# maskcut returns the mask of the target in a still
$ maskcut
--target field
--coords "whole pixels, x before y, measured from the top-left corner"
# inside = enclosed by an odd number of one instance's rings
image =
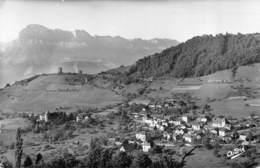
[[[221,168],[227,168],[229,167],[225,165],[222,159],[218,158],[216,158],[213,154],[213,152],[208,150],[202,149],[197,149],[194,151],[194,155],[193,155],[187,159],[187,163],[185,167],[183,168]]]
[[[260,92],[259,88],[260,84],[260,73],[259,75],[260,64],[254,64],[250,66],[242,66],[238,68],[237,72],[233,78],[232,75],[231,70],[226,70],[217,72],[213,74],[201,77],[180,79],[172,78],[164,79],[164,78],[153,81],[147,90],[146,94],[142,95],[142,99],[161,97],[170,97],[175,94],[180,93],[189,93],[195,98],[199,99],[199,104],[203,104],[207,103],[211,105],[214,114],[218,115],[231,116],[235,116],[239,118],[249,116],[249,114],[253,112],[260,115]]]

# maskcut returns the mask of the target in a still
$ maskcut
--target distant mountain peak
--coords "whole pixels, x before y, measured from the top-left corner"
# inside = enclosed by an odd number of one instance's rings
[[[97,73],[101,71],[107,70],[112,67],[123,65],[130,65],[139,59],[152,54],[161,50],[178,44],[179,43],[175,40],[156,39],[157,43],[153,40],[131,39],[127,39],[120,36],[116,36],[92,35],[84,30],[67,31],[60,29],[50,29],[44,26],[36,24],[32,24],[25,27],[19,34],[19,39],[12,41],[0,54],[0,66],[5,62],[4,68],[9,70],[0,75],[0,79],[9,79],[8,81],[4,80],[0,81],[5,83],[15,80],[20,80],[25,72],[28,71],[28,67],[32,67],[33,73],[50,73],[54,69],[53,67],[58,66],[65,62],[81,61],[80,67],[84,70],[85,73]],[[94,65],[96,60],[100,60],[99,65]],[[71,64],[66,64],[68,69],[74,69],[69,67]],[[18,60],[24,60],[22,61],[16,61]]]

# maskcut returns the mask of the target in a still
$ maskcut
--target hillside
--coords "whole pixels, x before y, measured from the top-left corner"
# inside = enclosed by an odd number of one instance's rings
[[[39,113],[43,112],[47,110],[55,110],[55,108],[63,107],[74,108],[88,106],[100,107],[121,102],[122,98],[121,96],[116,94],[111,90],[93,86],[89,80],[88,82],[89,76],[85,75],[69,74],[63,74],[59,75],[55,74],[50,74],[48,75],[39,75],[29,79],[21,81],[9,87],[0,90],[0,107],[1,111],[6,112],[32,112]]]
[[[151,81],[149,87],[145,89],[144,94],[131,101],[134,102],[144,102],[148,101],[152,98],[165,97],[170,97],[173,95],[184,93],[188,93],[200,104],[210,104],[215,115],[233,116],[240,117],[244,117],[248,116],[251,112],[255,112],[256,114],[260,114],[259,105],[260,107],[260,90],[259,86],[260,82],[260,63],[257,63],[246,66],[242,66],[238,67],[235,75],[232,75],[232,69],[223,70],[207,75],[199,77],[181,78],[168,77],[160,78],[156,78]],[[136,83],[132,83],[127,87],[130,88],[126,91],[129,92],[140,85],[140,82]],[[136,92],[138,92],[138,88]]]
[[[85,73],[96,73],[123,65],[129,65],[133,63],[137,60],[146,56],[162,50],[171,46],[174,46],[179,43],[175,40],[163,39],[153,39],[149,40],[137,39],[128,39],[118,36],[113,37],[111,36],[106,36],[92,35],[84,30],[67,31],[59,29],[52,29],[39,25],[29,25],[19,33],[19,38],[5,45],[4,49],[0,49],[0,69],[9,69],[3,73],[0,73],[0,78],[1,80],[0,85],[6,84],[7,82],[12,83],[16,80],[20,80],[38,73],[52,73],[56,71],[57,67],[66,64],[67,69],[64,70],[75,72],[75,65],[80,64],[80,68],[82,68]]]
[[[235,35],[231,34],[220,34],[215,36],[207,35],[195,37],[189,40],[184,43],[179,44],[178,46],[169,48],[161,52],[144,58],[137,61],[135,65],[133,65],[128,74],[129,75],[135,77],[155,77],[169,75],[169,76],[185,78],[186,77],[190,77],[207,75],[218,71],[231,68],[235,68],[242,65],[246,65],[258,62],[260,62],[260,34],[245,34],[247,35],[239,34]]]

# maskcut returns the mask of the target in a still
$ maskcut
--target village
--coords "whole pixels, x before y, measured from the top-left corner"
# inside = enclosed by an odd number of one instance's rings
[[[142,103],[138,104],[129,102],[127,103],[123,103],[111,109],[118,109],[116,110],[112,110],[115,115],[118,115],[123,122],[124,127],[128,125],[135,125],[130,129],[123,128],[119,126],[119,130],[123,130],[124,134],[118,132],[116,136],[109,138],[110,144],[117,146],[119,151],[128,152],[138,149],[144,152],[150,152],[154,150],[154,148],[174,148],[183,146],[190,147],[204,147],[208,149],[218,148],[214,152],[217,157],[222,157],[226,159],[233,159],[245,153],[247,149],[260,143],[260,117],[252,113],[247,118],[239,119],[234,117],[216,116],[211,113],[210,106],[206,104],[201,107],[198,106],[192,101],[181,100],[177,98],[169,98],[167,99],[153,100],[148,103]],[[42,115],[37,116],[37,122],[49,122],[56,118],[67,118],[63,121],[72,121],[76,123],[81,123],[88,120],[98,118],[98,109],[93,113],[81,111],[71,114],[56,112],[46,112]],[[228,150],[220,150],[221,146],[233,146]]]

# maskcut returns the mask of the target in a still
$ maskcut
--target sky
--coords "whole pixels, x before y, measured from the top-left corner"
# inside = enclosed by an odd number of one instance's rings
[[[17,38],[20,30],[30,24],[40,24],[50,28],[58,28],[68,30],[83,29],[93,35],[110,35],[115,36],[119,35],[128,38],[141,38],[145,39],[158,38],[168,38],[175,39],[182,42],[194,36],[206,34],[231,33],[251,33],[260,32],[260,0],[140,0],[117,0],[113,1],[109,0],[95,1],[40,1],[0,0],[0,30],[0,42],[7,42]]]

